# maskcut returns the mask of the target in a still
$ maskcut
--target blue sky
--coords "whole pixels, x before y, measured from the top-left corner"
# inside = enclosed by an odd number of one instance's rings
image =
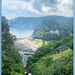
[[[11,19],[17,17],[37,17],[49,15],[60,15],[70,17],[74,16],[73,15],[73,0],[2,0],[2,15],[6,16],[7,19]]]

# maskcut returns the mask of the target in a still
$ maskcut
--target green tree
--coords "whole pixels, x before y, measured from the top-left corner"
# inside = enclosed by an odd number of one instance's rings
[[[2,30],[1,35],[1,40],[2,38],[1,42],[2,40],[2,46],[1,44],[2,48],[2,62],[1,60],[2,64],[2,75],[13,75],[11,74],[17,75],[24,75],[24,70],[22,62],[22,59],[20,55],[17,50],[13,48],[15,38],[16,37],[11,34],[10,34],[9,30],[10,32],[10,30],[7,19],[4,17],[2,17],[2,21],[1,32]],[[14,74],[14,73],[15,73],[16,74]]]

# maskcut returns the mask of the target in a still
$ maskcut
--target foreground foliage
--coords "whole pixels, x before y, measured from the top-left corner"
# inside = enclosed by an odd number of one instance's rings
[[[22,62],[22,59],[20,55],[17,50],[12,48],[12,47],[14,44],[15,36],[11,35],[9,31],[9,27],[7,19],[4,17],[2,17],[2,34],[1,32],[2,38],[2,75],[24,75],[24,70]]]
[[[62,57],[58,59],[54,60],[53,61],[53,57],[52,59],[49,55],[45,57],[42,57],[39,61],[34,64],[33,65],[32,70],[32,74],[35,75],[73,75],[73,53],[71,52]]]
[[[60,40],[61,41],[56,41],[56,40],[51,42],[51,41],[47,43],[49,44],[45,45],[44,45],[37,49],[37,50],[33,56],[28,58],[27,63],[27,68],[31,69],[32,75],[73,75],[73,38],[71,35],[70,37],[66,37]],[[65,51],[60,53],[61,54],[56,54],[56,52],[55,48],[60,47],[58,46],[63,46],[61,45],[66,45],[70,48],[69,49]]]

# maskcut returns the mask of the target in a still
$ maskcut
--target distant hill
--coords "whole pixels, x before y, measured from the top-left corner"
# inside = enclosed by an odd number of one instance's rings
[[[10,26],[11,28],[24,29],[33,29],[38,25],[39,25],[43,18],[41,17],[16,17],[18,18],[11,19],[10,22]]]
[[[69,17],[55,16],[47,16],[49,17],[45,17],[45,21],[44,19],[41,24],[40,24],[35,28],[33,33],[33,37],[37,39],[50,40],[59,40],[65,37],[69,36],[72,30],[73,24],[73,18],[72,17],[68,18]]]
[[[73,18],[72,17],[68,18],[70,17],[56,16],[45,16],[41,17],[18,17],[10,20],[10,28],[14,28],[18,30],[23,30],[21,31],[25,30],[23,31],[28,30],[33,30],[33,37],[36,38],[46,39],[51,39],[52,37],[57,35],[58,37],[60,33],[60,35],[62,35],[66,36],[69,35],[70,32],[72,28],[73,24]],[[54,31],[59,30],[58,33],[58,35],[56,34],[50,35],[52,36],[51,38],[49,33],[48,35],[48,32],[52,31],[56,32]],[[47,35],[47,38],[46,37]]]
[[[67,26],[68,25],[68,26],[70,27],[71,25],[70,24],[72,23],[73,20],[72,16],[71,18],[68,18],[68,17],[63,17],[63,16],[44,16],[44,17],[18,17],[10,20],[10,26],[11,28],[20,28],[21,29],[22,28],[34,29],[36,26],[43,22],[42,21],[46,21],[50,19],[50,20],[56,20],[59,24],[62,24],[63,26]],[[65,24],[67,24],[65,25]],[[68,24],[69,24],[69,25]],[[70,26],[69,26],[70,25]]]

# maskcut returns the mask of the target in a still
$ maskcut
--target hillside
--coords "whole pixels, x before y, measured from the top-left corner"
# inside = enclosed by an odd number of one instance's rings
[[[39,17],[16,17],[18,18],[11,19],[10,22],[10,28],[25,29],[33,29],[41,22],[43,18]]]
[[[48,41],[46,45],[45,44],[40,47],[36,50],[34,55],[32,57],[28,57],[27,64],[27,68],[30,70],[28,72],[32,73],[34,75],[61,75],[59,74],[64,75],[73,75],[73,36],[68,36],[70,37],[66,37],[62,39],[59,41],[54,40],[52,41]],[[55,53],[57,53],[56,48],[60,47],[61,46],[66,46],[70,47],[66,50],[58,54]]]
[[[72,29],[73,23],[72,21],[74,20],[71,18],[69,18],[57,16],[54,17],[53,15],[50,19],[50,17],[46,17],[48,18],[41,22],[43,23],[40,24],[35,28],[33,33],[33,37],[37,39],[50,40],[58,40],[62,39],[62,38],[70,35]]]
[[[72,71],[73,65],[73,53],[71,49],[69,49],[65,51],[60,53],[61,54],[56,54],[44,56],[45,57],[40,58],[40,60],[33,65],[32,72],[33,75],[61,75],[59,74],[64,75],[72,75],[73,73],[73,69]]]
[[[40,25],[43,21],[46,23],[45,21],[51,21],[49,22],[54,21],[56,21],[59,25],[63,25],[63,27],[65,27],[69,30],[71,28],[73,19],[71,16],[71,18],[60,16],[45,16],[41,17],[19,17],[9,20],[10,24],[10,28],[15,28],[21,30],[21,29],[24,30],[28,30],[33,29],[33,31],[36,27],[36,26]],[[35,31],[34,30],[34,32],[35,32]]]

